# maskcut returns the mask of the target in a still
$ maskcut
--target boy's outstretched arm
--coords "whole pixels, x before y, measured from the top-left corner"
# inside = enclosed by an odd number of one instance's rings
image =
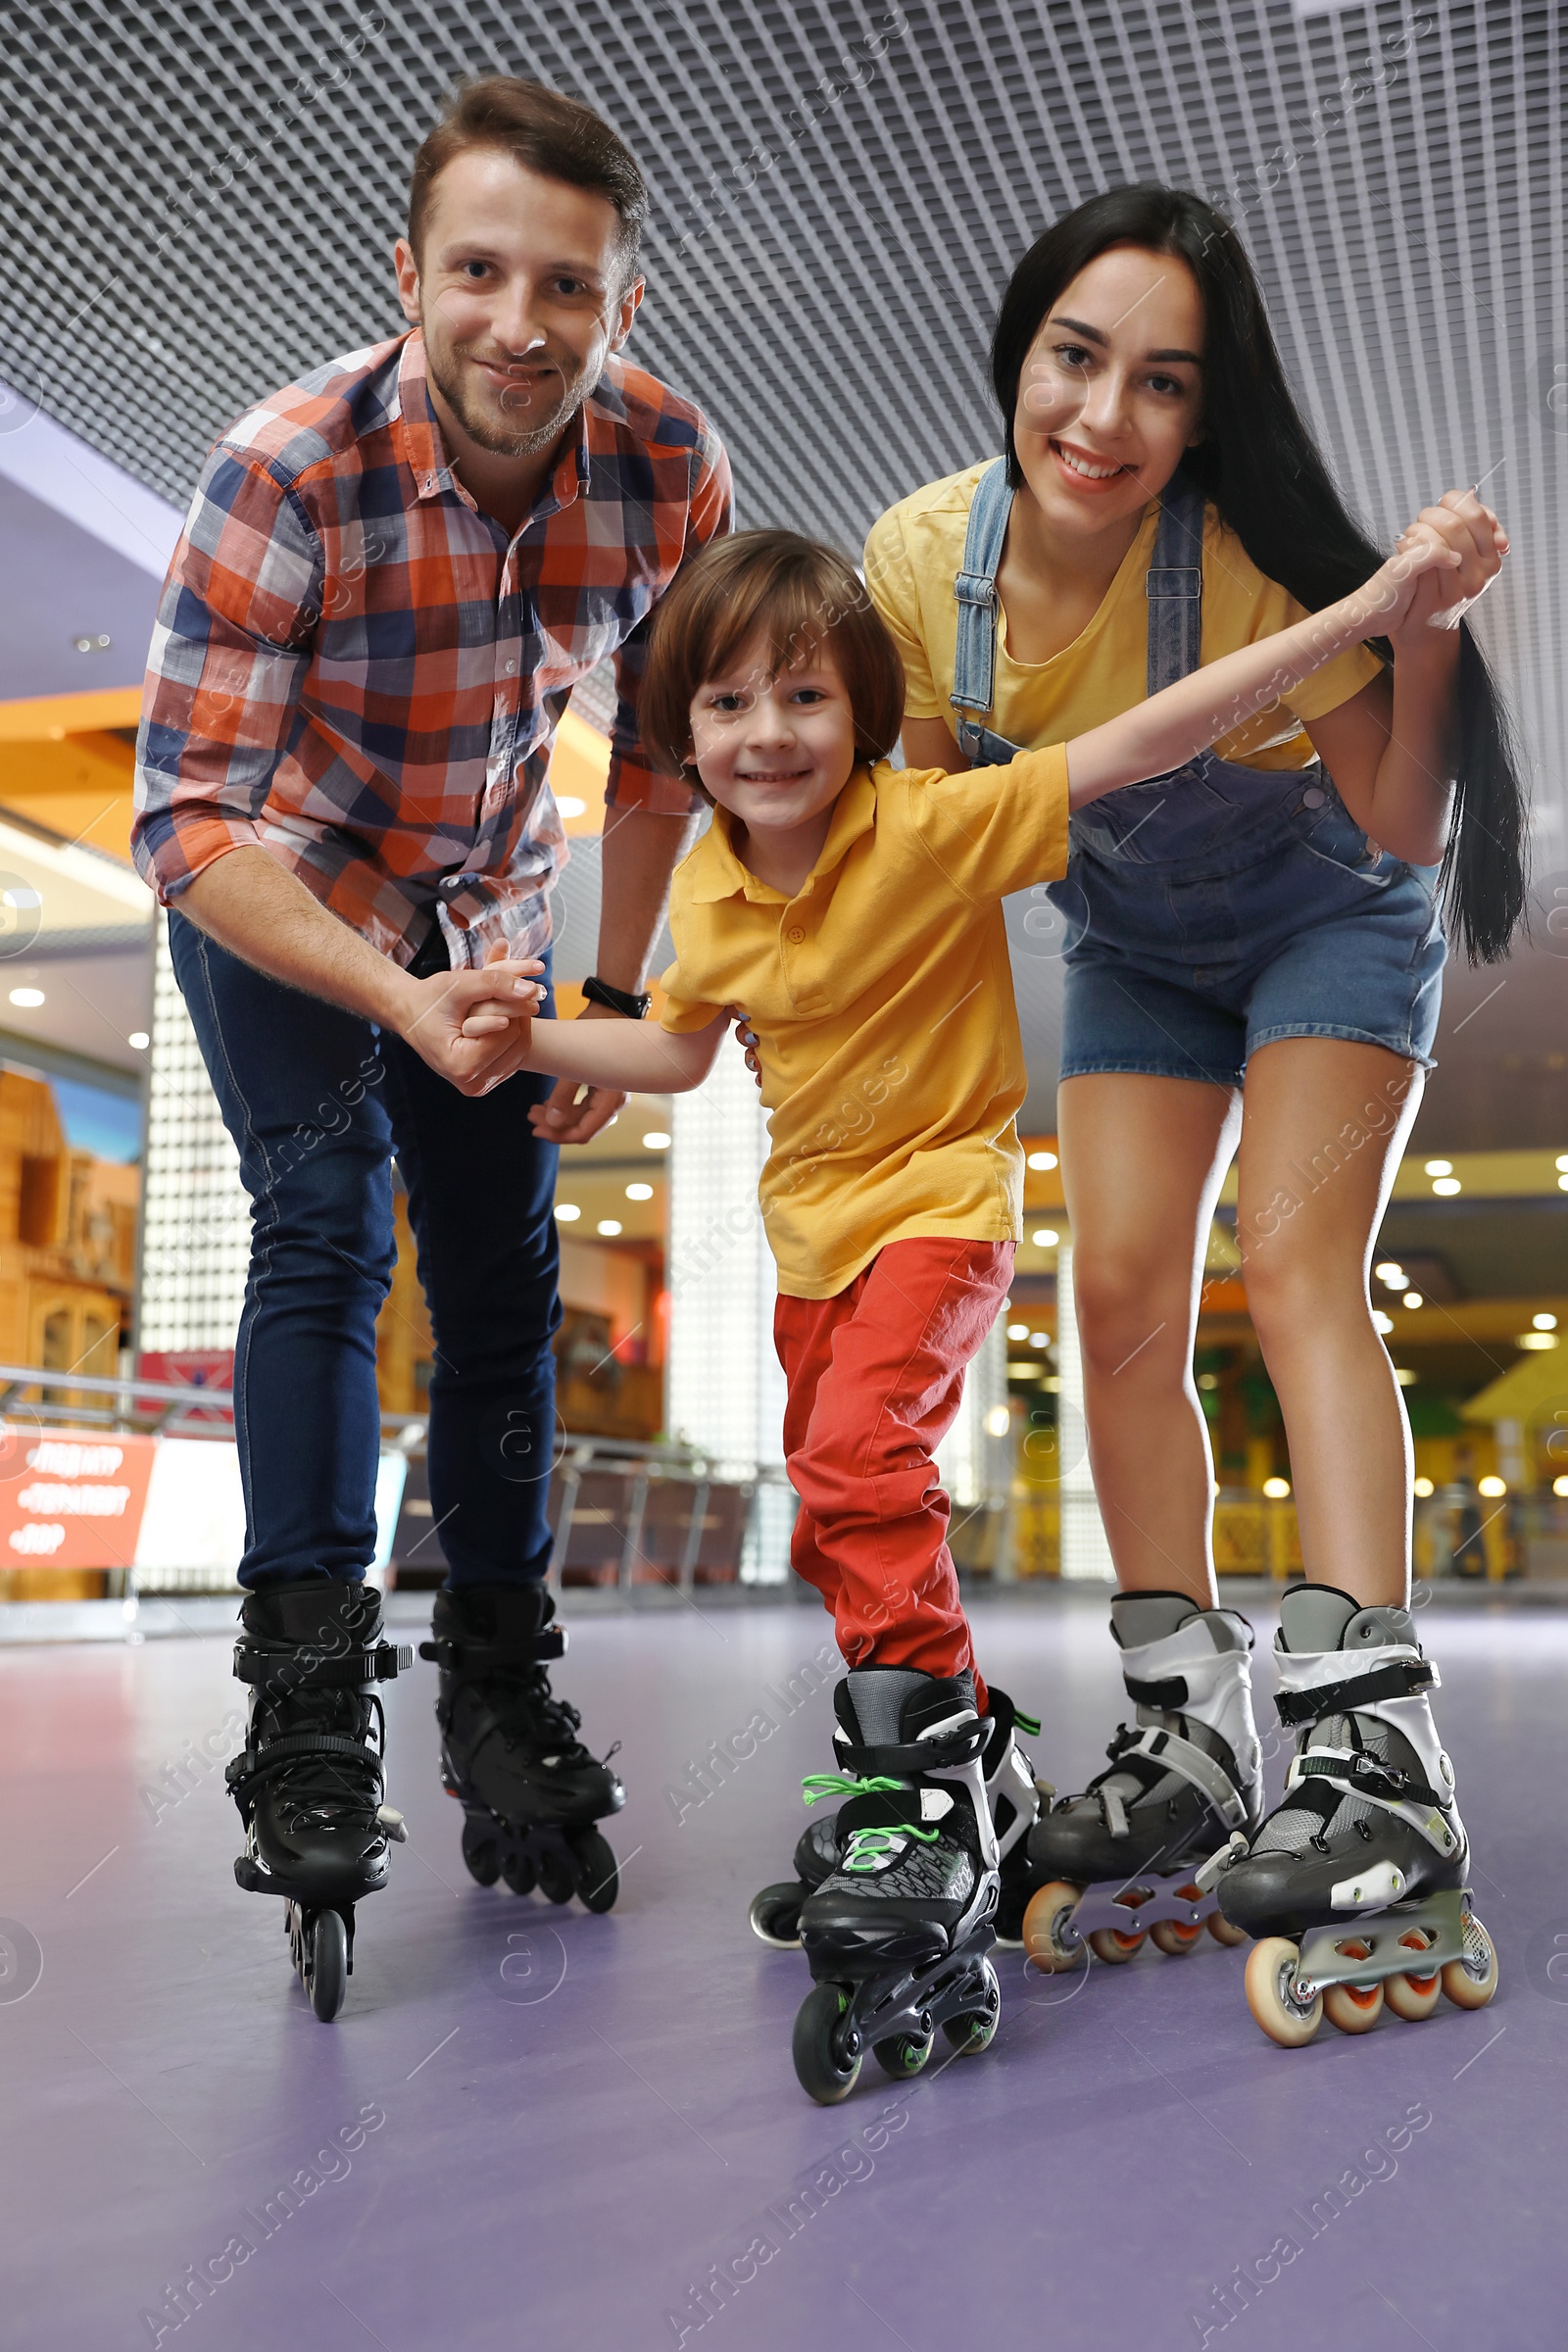
[[[705,1028],[673,1034],[651,1022],[590,1022],[534,1019],[520,1067],[615,1091],[659,1094],[691,1091],[708,1075],[728,1023],[722,1013]]]
[[[1076,808],[1109,792],[1172,770],[1265,709],[1347,648],[1366,637],[1383,634],[1399,619],[1414,595],[1417,581],[1427,570],[1458,567],[1460,559],[1428,524],[1419,523],[1403,534],[1398,551],[1357,591],[1293,626],[1209,664],[1107,723],[1072,740],[1066,747],[1070,805]]]

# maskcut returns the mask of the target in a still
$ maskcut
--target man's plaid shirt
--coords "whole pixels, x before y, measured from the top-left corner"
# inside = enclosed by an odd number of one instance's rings
[[[683,814],[696,804],[684,784],[649,769],[638,744],[635,708],[650,612],[687,554],[730,526],[729,462],[699,410],[651,376],[614,359],[576,418],[557,466],[514,542],[478,509],[450,467],[427,393],[423,340],[416,332],[330,363],[248,412],[216,445],[206,464],[167,580],[151,648],[138,747],[133,851],[140,871],[169,906],[201,870],[238,845],[262,845],[376,948],[408,963],[439,913],[454,966],[479,962],[494,938],[533,954],[549,939],[548,890],[567,851],[546,776],[554,733],[573,683],[613,654],[618,687],[608,801]]]

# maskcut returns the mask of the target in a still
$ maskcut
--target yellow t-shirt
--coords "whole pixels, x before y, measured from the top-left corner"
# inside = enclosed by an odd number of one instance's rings
[[[759,1185],[763,1216],[785,1295],[826,1298],[845,1289],[888,1243],[921,1236],[1003,1242],[1019,1237],[1022,1160],[1013,1120],[1027,1085],[1000,898],[1066,871],[1068,798],[1065,748],[1058,744],[1000,765],[956,774],[858,765],[840,796],[820,858],[794,899],[756,879],[738,859],[723,810],[674,874],[668,918],[678,960],[663,975],[662,1026],[677,1033],[706,1026],[727,1005],[745,1011],[757,1034],[772,1149]]]
[[[1045,663],[1016,662],[1007,652],[1004,616],[999,615],[993,732],[1023,746],[1065,743],[1132,708],[1147,697],[1148,604],[1144,580],[1152,557],[1159,502],[1152,501],[1139,531],[1099,609],[1078,638]],[[956,726],[951,704],[958,615],[954,587],[982,463],[920,489],[886,512],[868,533],[864,559],[866,586],[897,641],[906,670],[906,712],[915,718],[938,716]],[[1258,570],[1210,506],[1204,515],[1200,661],[1205,664],[1292,625],[1304,616],[1304,609]],[[1261,713],[1214,746],[1221,757],[1267,770],[1306,766],[1316,755],[1298,721],[1322,716],[1348,700],[1382,670],[1370,649],[1357,645],[1297,686],[1274,711]]]

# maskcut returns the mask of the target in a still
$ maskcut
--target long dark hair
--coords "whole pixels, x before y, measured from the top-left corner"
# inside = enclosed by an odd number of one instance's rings
[[[1234,228],[1200,196],[1155,183],[1115,188],[1090,199],[1048,228],[1017,264],[1002,300],[991,350],[992,381],[1004,425],[1008,480],[1021,484],[1012,425],[1022,368],[1042,322],[1065,286],[1106,248],[1127,243],[1185,260],[1197,280],[1206,313],[1203,438],[1184,454],[1181,466],[1240,541],[1257,569],[1313,612],[1359,587],[1384,558],[1347,509],[1290,391],[1250,263]],[[1457,688],[1459,729],[1455,806],[1440,882],[1454,929],[1472,963],[1504,956],[1524,907],[1524,795],[1510,715],[1468,623],[1461,623]],[[1392,645],[1379,639],[1374,650],[1392,665]]]

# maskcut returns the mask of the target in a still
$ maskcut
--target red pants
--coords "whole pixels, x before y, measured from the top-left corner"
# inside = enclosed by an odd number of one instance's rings
[[[993,1327],[1011,1276],[1013,1244],[943,1239],[893,1242],[842,1294],[820,1300],[779,1297],[774,1337],[789,1388],[784,1429],[787,1467],[801,1505],[793,1539],[792,1563],[834,1612],[838,1644],[850,1667],[898,1664],[949,1679],[975,1662],[947,1539],[950,1506],[932,1455],[960,1404],[964,1369]],[[976,1672],[976,1703],[984,1713],[987,1693]]]

